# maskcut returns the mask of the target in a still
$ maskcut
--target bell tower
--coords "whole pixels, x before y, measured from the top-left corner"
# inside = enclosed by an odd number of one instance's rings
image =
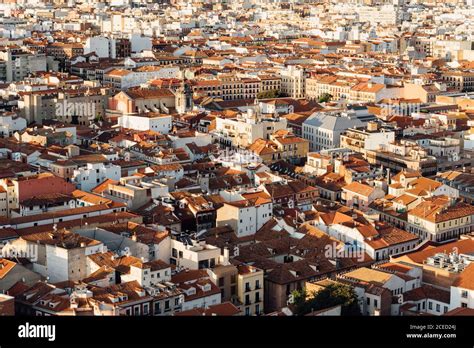
[[[175,105],[176,109],[179,114],[182,114],[193,109],[193,93],[189,85],[185,84],[184,80],[183,80],[180,87],[176,90],[175,95]]]

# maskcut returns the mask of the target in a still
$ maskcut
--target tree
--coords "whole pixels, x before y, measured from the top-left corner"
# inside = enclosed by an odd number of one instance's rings
[[[281,96],[279,91],[277,90],[270,90],[268,91],[263,91],[258,93],[257,98],[260,99],[277,98]]]
[[[293,296],[295,309],[294,312],[295,315],[304,315],[310,313],[312,310],[315,311],[341,305],[341,315],[346,316],[357,316],[361,314],[357,296],[352,287],[342,284],[332,284],[312,294],[315,295],[308,298],[306,290],[303,290],[292,294]]]
[[[331,94],[327,93],[324,93],[319,97],[318,102],[321,103],[329,102],[332,98],[333,96]]]

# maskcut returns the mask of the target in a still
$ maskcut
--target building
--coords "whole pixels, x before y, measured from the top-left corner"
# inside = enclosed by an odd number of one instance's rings
[[[206,243],[204,241],[199,242],[186,236],[182,236],[177,239],[171,239],[171,249],[170,264],[174,265],[179,269],[201,270],[215,267],[216,265],[225,264],[228,262],[228,251],[224,251],[222,255],[220,248]]]
[[[309,142],[305,139],[298,137],[291,133],[285,130],[280,130],[269,136],[270,140],[258,139],[247,148],[250,151],[261,158],[264,163],[269,163],[281,160],[285,160],[291,163],[298,163],[307,155],[309,147]]]
[[[74,170],[71,181],[75,183],[78,189],[84,191],[91,191],[95,187],[107,179],[118,181],[121,177],[121,167],[113,164],[93,163],[89,163],[85,166]]]
[[[1,136],[6,138],[13,136],[14,133],[21,131],[27,127],[27,123],[26,119],[16,115],[15,113],[4,113],[0,115],[0,132]]]
[[[264,274],[263,270],[257,268],[249,265],[241,264],[237,266],[238,271],[237,282],[237,295],[241,304],[243,314],[247,316],[252,315],[259,315],[264,313],[264,291],[263,287],[264,281]]]
[[[364,123],[353,113],[328,113],[316,112],[303,122],[303,138],[309,141],[309,150],[317,152],[326,149],[336,148],[340,146],[340,137],[342,133],[351,128],[363,127]]]
[[[281,92],[290,97],[295,98],[304,98],[305,94],[305,74],[304,70],[296,66],[291,65],[287,68],[280,71],[281,81]]]
[[[403,141],[390,143],[386,146],[382,145],[379,149],[366,151],[366,158],[369,163],[373,165],[384,166],[384,168],[388,168],[392,171],[397,172],[404,170],[421,172],[420,173],[425,176],[429,176],[436,175],[437,171],[437,164],[436,157],[429,155],[427,150],[417,145],[407,143]]]
[[[457,171],[449,171],[445,172],[439,173],[438,174],[435,179],[440,182],[451,187],[457,191],[459,196],[465,199],[469,203],[474,203],[474,194],[470,192],[472,192],[472,187],[474,183],[474,175],[473,173]]]
[[[237,236],[241,237],[253,235],[272,217],[272,209],[273,207],[272,200],[268,198],[256,197],[257,198],[239,200],[230,202],[224,202],[223,206],[217,210],[217,214],[216,223],[217,227],[226,226],[230,226],[235,232]]]
[[[179,67],[170,67],[148,66],[139,67],[132,70],[122,69],[114,69],[105,73],[103,80],[104,84],[119,89],[124,90],[132,87],[136,87],[146,83],[151,80],[163,78],[177,78],[181,77]]]
[[[22,281],[24,283],[30,285],[42,279],[41,275],[29,269],[23,265],[19,263],[6,259],[0,257],[0,291],[5,292],[18,282]],[[21,249],[13,249],[17,254],[15,255],[23,255],[34,254],[34,252],[28,253],[21,253]],[[2,249],[2,255],[7,255],[7,250]],[[33,249],[29,249],[29,251],[33,251]],[[31,255],[29,256],[35,257],[35,255]],[[0,310],[0,314],[2,313]]]
[[[47,71],[47,58],[45,54],[37,52],[35,53],[24,50],[22,48],[13,46],[0,51],[0,60],[5,61],[5,70],[4,75],[0,74],[0,80],[10,82],[17,81],[21,81],[27,77],[30,74]]]
[[[343,192],[342,191],[341,201],[346,205],[351,208],[355,208],[362,211],[366,211],[369,209],[369,205],[375,200],[381,198],[385,196],[385,192],[381,189],[377,187],[372,187],[355,181],[342,188]]]
[[[32,259],[33,265],[33,271],[38,273],[44,277],[48,277],[49,281],[54,282],[81,280],[87,276],[87,256],[96,253],[104,252],[105,248],[104,244],[100,242],[65,230],[60,231],[42,232],[30,234],[22,237],[12,243],[15,248],[26,253],[29,248],[34,247],[38,247],[37,257]]]
[[[123,115],[118,118],[118,125],[123,128],[136,130],[141,131],[154,131],[158,132],[162,134],[167,134],[171,131],[173,118],[171,115],[167,115],[158,113],[151,113],[133,115]]]
[[[468,234],[474,230],[473,223],[474,207],[471,205],[446,196],[436,196],[431,198],[427,198],[414,208],[408,211],[407,218],[407,230],[420,236],[420,238],[435,241],[442,241],[456,238],[463,234]]]
[[[159,117],[159,114],[169,114],[172,109],[176,107],[176,98],[175,93],[168,89],[147,89],[137,88],[120,92],[110,99],[108,107],[107,114],[110,117],[118,117],[126,115],[137,116],[148,113],[151,113],[151,118]],[[156,124],[161,124],[164,122],[169,122],[167,118],[160,120],[151,121],[146,119],[130,118],[132,119],[126,118],[121,120],[121,124],[131,125],[131,121],[139,121],[138,127],[146,127],[152,125],[153,121]]]
[[[176,284],[177,287],[183,291],[184,297],[184,301],[182,305],[182,312],[200,308],[206,308],[212,305],[216,305],[221,303],[221,292],[218,286],[215,285],[212,281],[206,270],[200,269],[198,270],[188,270],[182,271],[172,276],[172,283]]]
[[[340,141],[340,146],[361,154],[366,155],[367,150],[376,150],[382,145],[388,146],[387,145],[395,140],[395,132],[383,129],[379,129],[378,123],[374,122],[369,122],[366,128],[352,128],[341,134]]]
[[[280,130],[286,130],[287,126],[287,120],[284,118],[280,118],[268,117],[264,115],[259,115],[250,109],[246,114],[242,114],[236,117],[228,118],[216,117],[216,128],[211,133],[214,138],[222,145],[236,147],[245,148],[259,139],[269,140],[271,134],[273,134]]]
[[[54,192],[58,194],[69,195],[75,190],[75,186],[65,180],[50,173],[43,173],[39,174],[24,176],[12,179],[1,179],[0,184],[6,192],[6,199],[8,216],[10,216],[12,210],[19,209],[21,203],[28,199],[32,199],[36,197]]]
[[[474,309],[474,287],[472,281],[474,273],[474,263],[469,263],[466,267],[464,263],[459,263],[463,269],[460,274],[458,278],[452,283],[450,290],[450,310],[457,308],[467,308]],[[455,262],[459,260],[454,259]]]
[[[0,297],[0,316],[14,316],[15,314],[15,298],[11,296],[5,294],[1,294]]]

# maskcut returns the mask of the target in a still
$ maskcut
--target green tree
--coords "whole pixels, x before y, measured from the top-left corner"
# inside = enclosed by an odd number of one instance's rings
[[[329,102],[332,98],[333,96],[331,94],[327,93],[324,93],[319,97],[318,102],[321,103]]]
[[[257,96],[258,99],[277,98],[280,97],[280,92],[277,90],[270,90],[268,91],[263,91],[258,93]]]
[[[313,294],[315,296],[308,298],[306,296],[306,289],[293,294],[294,304],[294,311],[295,315],[304,315],[309,313],[313,310],[315,311],[341,305],[341,315],[346,316],[356,316],[361,315],[357,297],[352,287],[341,284],[332,284]]]

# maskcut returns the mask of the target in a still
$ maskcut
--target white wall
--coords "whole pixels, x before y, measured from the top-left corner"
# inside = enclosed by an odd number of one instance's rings
[[[220,293],[200,298],[192,300],[193,301],[184,302],[183,304],[182,311],[191,310],[189,309],[197,308],[201,308],[207,306],[221,303],[221,295]]]
[[[120,127],[142,131],[150,131],[148,130],[159,132],[163,134],[168,134],[172,127],[172,122],[173,118],[171,115],[167,116],[154,117],[154,118],[145,117],[129,115],[126,115],[119,117],[118,123]]]
[[[78,189],[85,191],[89,191],[101,183],[106,179],[110,179],[118,181],[121,177],[121,167],[116,165],[108,164],[110,165],[105,165],[101,163],[96,164],[92,164],[88,163],[86,168],[81,168],[74,170],[73,177],[72,181],[76,183]]]
[[[460,307],[462,307],[461,302],[467,303],[467,308],[474,308],[474,290],[465,289],[457,287],[451,286],[450,291],[450,310]],[[462,293],[463,291],[467,291],[467,298],[462,298]]]

